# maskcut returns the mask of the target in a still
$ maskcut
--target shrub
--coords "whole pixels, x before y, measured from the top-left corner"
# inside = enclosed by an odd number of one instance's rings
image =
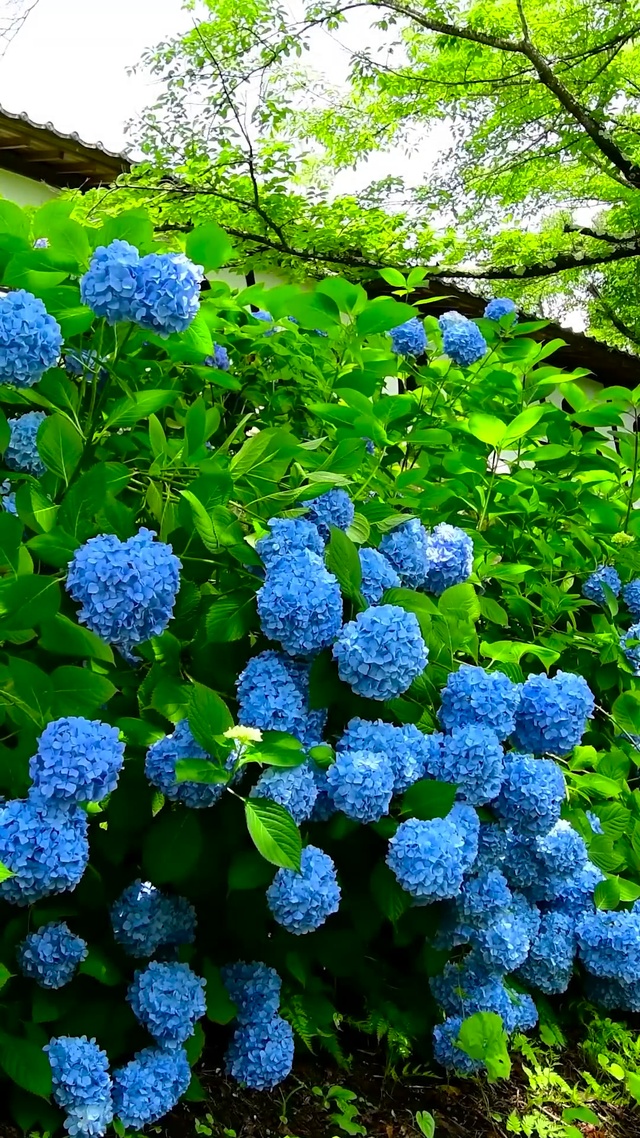
[[[9,1012],[0,1040],[0,1067],[15,1086],[11,1101],[20,1126],[56,1126],[47,1095],[64,1110],[71,1134],[102,1134],[113,1116],[134,1129],[161,1117],[183,1092],[203,1044],[202,1017],[226,1043],[228,1072],[250,1086],[271,1088],[291,1070],[294,1037],[339,1051],[338,1017],[392,1017],[415,1047],[464,1072],[478,1070],[471,1015],[499,1015],[507,1034],[534,1026],[538,991],[554,994],[587,971],[605,1002],[627,1003],[640,956],[636,915],[627,907],[640,896],[637,836],[640,808],[632,780],[640,722],[635,589],[640,521],[634,507],[636,449],[623,420],[635,398],[617,388],[589,400],[573,377],[546,362],[553,348],[530,337],[527,323],[426,318],[403,339],[397,333],[417,312],[398,300],[368,301],[361,286],[332,277],[313,290],[252,290],[258,314],[214,276],[199,294],[200,269],[217,270],[228,240],[211,222],[190,234],[184,251],[160,251],[138,211],[89,227],[69,218],[69,203],[54,202],[30,216],[15,211],[15,233],[0,233],[0,265],[7,288],[29,275],[41,297],[19,295],[20,321],[0,320],[1,451],[12,445],[9,415],[41,414],[28,468],[4,464],[0,596],[2,743],[0,829],[3,998]],[[620,603],[602,566],[616,571],[630,612]],[[570,411],[544,400],[560,381]],[[458,973],[464,977],[464,1000],[451,992]],[[19,329],[19,343],[1,340],[8,327]],[[384,392],[388,376],[397,376],[398,394]]]

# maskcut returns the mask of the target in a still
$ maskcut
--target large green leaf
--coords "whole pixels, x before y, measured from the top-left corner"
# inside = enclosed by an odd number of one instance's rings
[[[457,789],[456,784],[427,779],[421,779],[408,788],[402,799],[402,813],[424,820],[445,817],[450,811],[454,803]]]
[[[38,575],[28,575],[0,582],[0,634],[32,628],[54,617],[59,610],[61,599],[60,584],[56,578]]]
[[[215,754],[219,751],[225,731],[233,725],[233,719],[226,704],[218,694],[203,684],[194,683],[190,691],[188,719],[193,736],[207,752]]]
[[[53,619],[42,624],[42,629],[39,642],[41,647],[53,654],[101,660],[113,664],[114,657],[112,648],[93,632],[81,625],[77,624],[64,615],[59,613]]]
[[[68,665],[64,665],[54,670],[52,677],[54,687],[56,712],[58,716],[81,715],[91,718],[112,698],[116,691],[115,687],[108,679],[85,668]]]
[[[507,1036],[500,1016],[492,1012],[477,1012],[463,1021],[457,1042],[463,1051],[472,1058],[482,1061],[486,1065],[488,1078],[491,1083],[500,1078],[508,1078],[512,1069],[507,1048]]]
[[[47,417],[39,428],[37,440],[39,454],[47,468],[68,484],[83,454],[83,441],[81,435],[71,421],[61,414],[55,414]]]
[[[106,420],[106,427],[130,427],[140,420],[174,403],[180,395],[179,391],[171,390],[149,389],[135,393],[131,396],[120,399],[111,407]]]
[[[248,832],[260,854],[269,862],[277,866],[299,871],[302,848],[300,833],[293,819],[287,810],[279,804],[268,799],[256,797],[247,799],[245,803],[245,813]]]
[[[473,585],[467,582],[451,586],[442,593],[438,601],[438,608],[443,615],[456,619],[454,620],[475,622],[481,617],[481,609],[479,600]]]
[[[617,729],[632,734],[640,734],[640,691],[626,691],[618,696],[612,707],[612,715]]]
[[[256,627],[257,616],[256,607],[256,596],[254,592],[240,592],[229,594],[214,601],[207,611],[205,621],[206,632],[208,640],[215,643],[223,643],[235,641],[244,637],[252,628]]]
[[[470,433],[483,442],[493,447],[498,447],[504,438],[507,429],[505,423],[497,417],[481,413],[475,413],[469,416],[468,427]]]
[[[234,250],[233,244],[227,234],[214,222],[208,222],[194,228],[186,238],[186,254],[195,263],[201,265],[206,272],[218,269],[228,261],[233,254]]]
[[[46,1098],[51,1094],[52,1084],[51,1068],[47,1057],[42,1050],[42,1046],[20,1037],[10,1035],[2,1030],[0,1034],[0,1066],[11,1081],[30,1093]]]
[[[169,883],[179,883],[198,869],[204,846],[202,832],[197,811],[182,809],[170,812],[162,811],[147,831],[143,847],[143,867],[145,875],[158,886]]]
[[[325,552],[325,560],[327,569],[335,575],[343,593],[347,598],[364,608],[364,602],[360,592],[362,580],[362,573],[360,561],[356,546],[342,529],[331,526],[331,537]]]
[[[359,335],[364,337],[376,333],[389,331],[393,328],[404,323],[418,315],[415,309],[409,305],[398,302],[390,298],[382,298],[370,302],[358,316],[356,320],[356,327]]]

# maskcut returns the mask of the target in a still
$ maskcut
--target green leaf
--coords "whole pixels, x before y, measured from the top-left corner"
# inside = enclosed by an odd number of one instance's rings
[[[48,237],[50,242],[48,253],[51,263],[56,267],[63,268],[72,272],[88,267],[91,251],[87,234],[83,226],[70,218],[63,218],[59,217],[40,222],[41,228],[40,235]]]
[[[302,846],[299,830],[289,812],[281,805],[268,799],[256,797],[245,800],[245,815],[248,832],[260,854],[269,862],[277,866],[300,871]]]
[[[378,270],[379,276],[389,284],[396,288],[405,288],[405,277],[399,270],[392,268]]]
[[[222,980],[220,969],[212,963],[211,959],[205,958],[202,968],[202,974],[206,982],[205,998],[206,998],[207,1019],[214,1023],[226,1025],[236,1018],[237,1008],[230,998]]]
[[[403,814],[423,820],[446,817],[454,804],[457,788],[456,784],[427,779],[422,779],[410,786],[403,796],[401,809]]]
[[[209,512],[197,496],[191,490],[182,490],[181,497],[189,504],[195,529],[207,550],[211,552],[217,552],[220,548],[220,543]]]
[[[60,655],[87,658],[113,663],[114,657],[111,647],[93,632],[81,625],[76,624],[63,614],[58,614],[50,621],[43,623],[39,643],[42,648],[52,653]]]
[[[619,730],[633,734],[640,734],[640,691],[627,691],[618,696],[612,707],[612,715],[616,726]]]
[[[234,252],[234,246],[226,233],[214,222],[208,222],[197,227],[187,236],[185,248],[187,256],[196,264],[202,266],[205,272],[218,269],[228,261]]]
[[[367,304],[367,295],[362,286],[355,284],[340,277],[328,277],[316,286],[316,293],[329,296],[336,304],[341,312],[352,314],[361,310]],[[412,315],[415,314],[412,309]]]
[[[68,715],[82,715],[90,718],[113,697],[117,690],[113,684],[103,676],[84,668],[71,665],[65,665],[53,670],[52,679],[55,691],[55,707],[57,715],[61,717]]]
[[[501,420],[494,416],[480,413],[476,413],[469,416],[468,427],[470,433],[483,442],[495,448],[499,446],[503,439],[507,430],[506,424]]]
[[[485,596],[480,596],[479,599],[481,614],[483,618],[493,623],[504,627],[508,626],[509,620],[508,614],[504,608],[497,602],[493,598]]]
[[[287,733],[275,731],[263,731],[262,736],[262,741],[256,744],[249,752],[247,758],[266,764],[281,767],[296,767],[306,760],[306,753],[298,739]]]
[[[199,396],[190,407],[187,413],[185,421],[185,439],[187,456],[192,456],[204,447],[207,436],[207,420],[206,405],[203,397]]]
[[[493,642],[481,641],[480,650],[481,655],[495,661],[506,663],[519,663],[522,657],[526,655],[532,655],[539,659],[547,669],[560,658],[560,653],[544,646],[533,644],[526,644],[510,641],[497,641]]]
[[[430,1112],[425,1110],[426,1111],[417,1111],[415,1117],[416,1122],[422,1134],[427,1138],[434,1138],[436,1130],[436,1125],[434,1117]]]
[[[438,608],[443,615],[454,620],[475,622],[480,618],[481,612],[480,602],[473,586],[467,582],[449,587],[441,595],[438,601]]]
[[[394,874],[383,861],[377,863],[373,871],[370,882],[371,892],[382,914],[393,923],[397,922],[402,915],[412,906],[412,898],[399,884]]]
[[[3,1031],[0,1035],[0,1066],[8,1077],[18,1086],[31,1093],[44,1098],[50,1097],[52,1087],[51,1069],[49,1062],[40,1045],[23,1038],[9,1035]]]
[[[56,578],[38,575],[30,575],[0,582],[0,636],[6,633],[29,629],[53,618],[58,612],[61,601],[60,585]]]
[[[38,429],[37,444],[39,453],[46,467],[68,484],[82,457],[83,451],[83,440],[75,426],[64,416],[56,413],[47,417]]]
[[[5,986],[8,981],[13,975],[4,964],[0,962],[0,990]],[[7,880],[9,876],[14,876],[8,872],[6,877],[3,880]]]
[[[361,564],[356,546],[342,529],[330,526],[331,537],[325,552],[325,562],[328,570],[335,575],[344,595],[357,604],[363,604],[360,590],[362,579]]]
[[[117,400],[109,412],[105,426],[110,427],[125,427],[132,426],[140,420],[172,404],[178,399],[180,392],[175,390],[150,389],[141,391],[130,396]]]
[[[513,442],[522,438],[526,435],[537,425],[540,420],[549,410],[548,406],[539,404],[535,404],[526,408],[508,424],[505,435],[501,441],[504,447]]]
[[[511,1071],[511,1064],[507,1048],[507,1036],[504,1030],[501,1017],[494,1012],[479,1012],[463,1020],[457,1042],[463,1051],[472,1058],[485,1062],[489,1083],[501,1078],[508,1078]]]
[[[0,883],[16,875],[10,870],[2,863],[0,861]]]
[[[609,910],[613,910],[617,908],[620,902],[620,891],[616,877],[610,877],[596,885],[594,892],[594,903],[598,909]]]
[[[204,847],[203,837],[197,811],[182,809],[167,811],[163,810],[153,821],[145,836],[142,862],[145,876],[159,886],[170,883],[178,883],[195,873],[199,866]]]
[[[87,956],[80,964],[79,971],[97,980],[102,984],[110,987],[115,986],[122,982],[122,975],[119,969],[100,947],[90,946]]]
[[[240,850],[232,859],[229,868],[227,883],[230,891],[245,891],[259,888],[263,890],[269,885],[273,876],[272,867],[259,854],[253,846],[249,849]]]
[[[226,704],[216,692],[201,683],[193,683],[190,694],[188,718],[190,728],[195,739],[208,753],[216,754],[219,750],[221,745],[225,745],[229,741],[223,740],[224,732],[233,725],[233,719]]]
[[[154,229],[153,224],[145,210],[141,209],[133,209],[121,212],[114,217],[108,218],[97,235],[97,244],[108,246],[115,239],[124,240],[138,249],[142,255],[154,250]]]
[[[216,599],[207,611],[205,619],[206,636],[209,642],[220,643],[232,642],[241,639],[251,630],[257,626],[256,596],[254,592],[229,593],[225,598]]]
[[[20,546],[24,527],[19,518],[3,510],[0,514],[0,566],[11,569],[14,573],[18,573]]]
[[[582,1122],[593,1127],[601,1127],[601,1121],[596,1113],[589,1108],[584,1106],[566,1108],[562,1113],[562,1119],[566,1122],[573,1122],[575,1121]]]
[[[390,298],[382,298],[378,300],[370,301],[365,308],[356,319],[356,328],[359,336],[364,337],[376,333],[386,332],[418,315],[413,307],[407,304],[400,303]]]
[[[38,534],[28,540],[27,547],[32,554],[41,561],[56,568],[66,568],[80,544],[76,538],[71,536],[58,526],[54,526],[49,532]]]
[[[224,767],[210,760],[197,758],[177,759],[175,770],[177,783],[194,782],[199,784],[210,785],[226,784],[229,780],[229,774]]]
[[[626,1072],[626,1085],[629,1092],[636,1102],[640,1104],[640,1074],[633,1072]]]

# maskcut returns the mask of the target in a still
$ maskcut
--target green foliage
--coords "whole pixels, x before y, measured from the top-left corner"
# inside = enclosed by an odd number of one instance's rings
[[[425,318],[431,349],[419,364],[394,357],[385,330],[407,310],[369,301],[361,288],[336,275],[314,289],[252,287],[238,293],[213,275],[200,303],[199,330],[161,339],[136,327],[84,321],[64,345],[97,353],[104,376],[53,369],[32,389],[1,388],[0,400],[8,416],[41,407],[49,415],[37,441],[47,471],[40,477],[6,471],[16,491],[17,517],[0,512],[0,794],[17,799],[29,789],[28,765],[41,730],[54,718],[76,713],[117,725],[126,744],[126,763],[118,787],[100,807],[90,806],[91,863],[77,892],[37,903],[30,912],[2,907],[0,975],[7,1018],[0,1044],[1,1070],[21,1093],[37,1097],[49,1094],[40,1049],[52,1032],[95,1035],[114,1057],[130,1053],[138,1040],[124,1000],[133,965],[114,943],[106,913],[115,896],[138,875],[187,898],[198,908],[198,941],[184,952],[208,980],[208,1018],[217,1025],[230,1022],[233,1012],[220,984],[219,967],[234,959],[265,959],[284,976],[283,1012],[308,1047],[323,1046],[343,1062],[338,1029],[346,1011],[404,1060],[412,1045],[426,1050],[436,1014],[427,980],[445,961],[435,947],[438,917],[430,907],[412,906],[384,863],[385,844],[401,819],[445,816],[456,788],[426,779],[414,785],[377,826],[362,827],[342,816],[299,830],[285,808],[249,794],[263,766],[296,767],[305,756],[297,741],[278,732],[250,738],[237,727],[236,680],[250,656],[270,646],[261,633],[255,604],[262,566],[254,547],[274,515],[298,516],[322,488],[346,487],[357,509],[349,534],[334,530],[325,555],[342,588],[347,618],[362,606],[359,543],[375,545],[404,517],[460,525],[474,537],[473,577],[436,598],[398,588],[384,598],[415,612],[430,653],[429,666],[401,698],[371,709],[339,681],[328,651],[315,660],[310,677],[312,704],[329,710],[327,741],[311,756],[326,767],[347,721],[356,714],[435,729],[440,687],[461,662],[497,663],[515,680],[553,666],[583,674],[595,692],[598,710],[582,746],[564,761],[570,796],[564,808],[607,878],[598,903],[626,906],[640,894],[639,811],[634,740],[640,685],[618,644],[628,619],[622,604],[597,607],[580,595],[584,578],[603,560],[615,564],[626,581],[636,573],[640,524],[633,502],[637,460],[629,418],[640,394],[616,389],[591,397],[576,374],[564,374],[522,329],[483,324],[491,352],[472,372],[444,360],[437,321]],[[83,627],[65,587],[67,563],[80,545],[101,532],[127,539],[144,524],[172,545],[182,564],[180,592],[168,630],[141,646],[135,666]],[[111,238],[117,228],[66,224],[58,209],[33,219],[10,210],[12,239],[2,281],[15,278],[15,242],[33,287],[77,315],[85,250]],[[277,867],[298,867],[303,843],[317,840],[337,863],[343,898],[339,914],[312,936],[294,938],[273,927],[264,898]],[[88,939],[90,953],[73,985],[33,1009],[31,984],[16,975],[15,949],[30,927],[64,917]],[[155,792],[144,776],[144,751],[185,717],[211,761],[185,756],[177,780],[220,784],[221,799],[211,810],[192,810]],[[496,1076],[506,1071],[503,1030],[485,1015],[466,1022],[460,1040]],[[232,358],[229,374],[205,366],[200,342],[223,344]],[[212,264],[226,252],[217,228],[197,236],[202,258]],[[139,233],[142,247],[151,239],[149,221],[140,212],[120,218],[121,232]],[[52,252],[30,248],[49,216]],[[275,329],[251,315],[252,303],[275,313]],[[595,810],[605,832],[593,835],[585,810]],[[566,406],[545,399],[560,384]]]

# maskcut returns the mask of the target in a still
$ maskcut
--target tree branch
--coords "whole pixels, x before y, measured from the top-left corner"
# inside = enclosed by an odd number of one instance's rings
[[[590,284],[587,290],[593,298],[597,301],[605,316],[616,330],[624,336],[632,343],[636,345],[640,345],[640,336],[638,332],[625,323],[603,298],[597,288],[594,284]]]
[[[617,247],[623,247],[629,243],[637,243],[638,237],[635,235],[624,237],[598,231],[589,226],[575,225],[568,223],[563,227],[564,233],[572,233],[588,237],[592,239],[613,245]]]

